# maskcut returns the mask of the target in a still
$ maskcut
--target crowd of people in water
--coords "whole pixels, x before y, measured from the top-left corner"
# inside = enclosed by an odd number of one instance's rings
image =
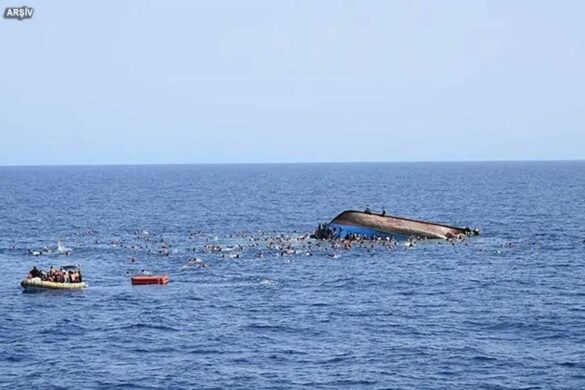
[[[154,234],[142,229],[113,236],[104,236],[92,228],[84,232],[75,233],[75,248],[90,248],[125,253],[129,262],[128,273],[137,273],[140,268],[132,270],[140,263],[148,262],[157,257],[162,257],[179,260],[178,269],[182,271],[208,268],[213,259],[235,260],[242,259],[287,258],[315,256],[329,258],[339,258],[347,251],[355,249],[366,254],[374,254],[378,251],[413,247],[420,241],[425,241],[422,237],[409,237],[404,242],[395,240],[392,236],[375,236],[344,232],[339,228],[326,223],[318,225],[312,234],[265,232],[260,231],[244,232],[236,232],[222,236],[202,231],[188,231],[183,242],[178,234]],[[76,283],[82,281],[81,273],[77,270],[65,267],[59,269],[52,267],[46,272],[35,267],[29,272],[29,278],[38,278],[42,280],[64,283]],[[39,250],[29,249],[28,253],[33,256],[71,255],[72,249],[64,246],[62,237],[56,248],[46,246]],[[438,240],[436,244],[447,243],[453,244],[466,241],[466,236]],[[385,210],[376,215],[386,216]],[[369,208],[364,212],[374,214]]]
[[[53,282],[60,283],[82,283],[83,279],[80,269],[77,267],[66,267],[56,268],[51,266],[47,272],[34,266],[29,272],[27,278],[30,279],[37,278],[43,281]]]

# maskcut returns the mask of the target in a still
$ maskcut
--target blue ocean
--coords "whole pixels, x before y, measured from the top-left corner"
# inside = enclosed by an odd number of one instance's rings
[[[8,389],[257,389],[585,389],[585,162],[493,162],[489,163],[415,163],[36,167],[0,167],[0,387]],[[481,235],[453,244],[443,241],[418,242],[415,246],[357,245],[348,250],[305,238],[320,223],[327,222],[344,210],[368,207],[392,214],[481,229]],[[34,265],[44,268],[80,263],[88,289],[24,293],[19,283]],[[132,286],[129,277],[142,271],[169,274],[170,284],[162,286]],[[68,254],[57,250],[58,241]]]

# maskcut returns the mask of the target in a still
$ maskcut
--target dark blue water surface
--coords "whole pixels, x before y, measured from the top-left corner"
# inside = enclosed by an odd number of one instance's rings
[[[7,388],[160,389],[201,388],[383,388],[514,389],[585,388],[585,162],[555,162],[547,163],[453,163],[75,167],[0,167],[0,385]],[[348,251],[294,239],[346,209],[368,206],[395,214],[481,228],[483,235],[458,244],[419,243],[414,247],[355,247]],[[62,265],[79,262],[90,288],[76,292],[23,293],[18,283],[32,266]],[[166,286],[131,286],[127,273],[143,270],[168,273],[172,281]],[[59,237],[72,251],[71,255],[30,256],[28,249],[55,248]],[[282,234],[293,248],[282,256],[279,251],[266,249],[269,241]],[[229,252],[203,253],[204,245],[243,246]],[[194,255],[209,264],[209,268],[183,267]],[[160,255],[162,240],[169,245],[169,256]]]

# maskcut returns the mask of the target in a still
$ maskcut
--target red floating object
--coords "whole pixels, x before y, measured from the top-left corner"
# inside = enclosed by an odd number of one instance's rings
[[[131,278],[132,285],[157,285],[168,284],[169,280],[168,275],[138,275]]]

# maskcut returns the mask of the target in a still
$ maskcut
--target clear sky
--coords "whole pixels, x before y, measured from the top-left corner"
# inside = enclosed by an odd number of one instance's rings
[[[220,0],[198,1],[0,1],[1,7],[27,5],[36,8],[32,19],[23,21],[0,19],[0,165],[267,162],[585,159],[585,1],[550,0],[432,1]]]

